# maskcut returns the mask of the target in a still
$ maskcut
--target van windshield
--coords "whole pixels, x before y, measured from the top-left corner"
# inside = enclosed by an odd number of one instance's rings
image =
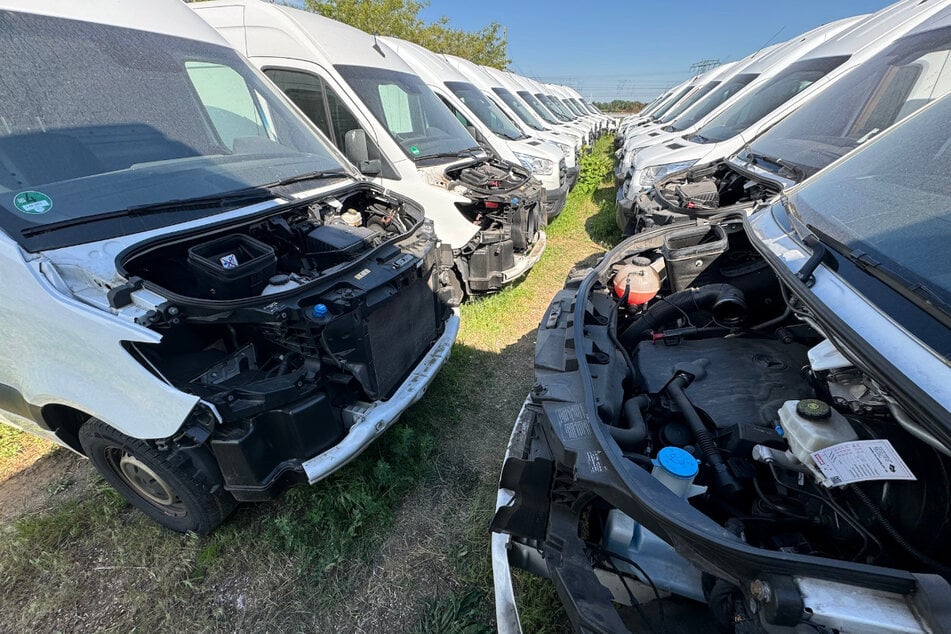
[[[765,161],[756,161],[767,169],[779,170],[782,166],[769,162],[769,157],[780,159],[783,165],[793,165],[804,177],[811,175],[929,102],[951,91],[951,26],[907,36],[860,66],[798,109],[751,143],[751,158],[764,157]]]
[[[847,60],[847,55],[806,60],[794,63],[758,88],[735,102],[701,128],[692,140],[699,143],[713,143],[723,141],[739,134],[806,89]]]
[[[666,100],[666,102],[661,105],[651,113],[652,120],[657,121],[659,120],[681,100],[694,86],[690,85],[686,86]]]
[[[559,119],[554,116],[534,95],[527,91],[518,91],[517,94],[541,117],[548,123],[557,124],[559,123]]]
[[[947,97],[861,149],[846,160],[808,181],[789,198],[791,206],[805,223],[837,242],[866,264],[873,276],[881,273],[919,297],[951,314],[951,256],[947,247],[951,242],[951,129],[947,124],[951,116],[951,98]]]
[[[446,87],[485,125],[496,135],[509,140],[517,140],[527,138],[512,121],[496,104],[491,101],[477,88],[472,83],[453,81],[445,82]]]
[[[667,131],[681,131],[693,126],[711,112],[736,94],[754,80],[759,75],[752,73],[738,75],[725,82],[687,109],[666,128]]]
[[[312,127],[292,111],[284,97],[229,48],[187,39],[106,25],[18,12],[0,12],[0,56],[4,60],[0,93],[0,226],[18,240],[25,235],[45,235],[39,242],[23,239],[32,248],[49,248],[142,231],[199,217],[229,206],[220,201],[203,207],[193,205],[145,212],[147,207],[242,192],[311,172],[336,172],[347,177],[347,170]]]
[[[544,130],[545,128],[541,122],[535,117],[529,109],[524,106],[522,102],[506,89],[500,87],[496,87],[492,89],[500,99],[527,125],[533,129],[538,130]]]
[[[406,155],[415,161],[455,154],[478,148],[478,144],[459,121],[419,77],[412,74],[380,68],[345,65],[336,65],[336,69],[357,95],[400,146]]]
[[[722,82],[718,81],[712,81],[699,88],[695,92],[685,99],[675,107],[670,110],[662,117],[658,119],[658,123],[667,123],[672,121],[708,94]]]
[[[567,121],[571,121],[575,118],[565,107],[552,97],[548,95],[540,93],[536,93],[535,96],[543,102],[553,112],[564,120]]]

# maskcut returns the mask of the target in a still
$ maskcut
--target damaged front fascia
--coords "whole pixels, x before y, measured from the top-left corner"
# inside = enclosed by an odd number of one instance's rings
[[[595,559],[578,536],[580,512],[595,497],[622,511],[675,548],[677,552],[703,571],[738,586],[764,574],[782,577],[811,577],[900,594],[913,594],[921,585],[917,576],[907,571],[810,556],[763,550],[749,545],[671,492],[648,472],[627,460],[607,433],[594,405],[594,388],[588,359],[575,351],[586,350],[586,314],[593,310],[590,302],[576,300],[589,295],[595,283],[614,262],[633,250],[629,240],[614,249],[581,282],[570,280],[544,317],[538,338],[538,349],[560,345],[564,355],[563,369],[541,369],[531,398],[534,415],[532,455],[514,460],[541,462],[536,466],[505,466],[502,472],[534,474],[527,492],[513,476],[501,486],[515,490],[514,509],[497,513],[492,530],[541,542],[549,571],[576,627],[608,632],[617,623],[605,622],[605,606],[610,606],[611,594],[597,581],[592,569]],[[549,475],[547,527],[543,538],[536,532],[541,521],[528,519],[545,512],[536,502],[521,502],[520,497],[539,494],[546,470]],[[697,223],[685,222],[640,234],[637,244],[647,245],[660,242],[664,233]]]

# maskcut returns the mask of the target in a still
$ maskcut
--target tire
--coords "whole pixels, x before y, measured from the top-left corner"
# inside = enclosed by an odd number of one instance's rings
[[[192,532],[203,535],[212,531],[238,506],[234,498],[194,463],[205,458],[213,464],[213,457],[205,450],[198,447],[199,456],[192,455],[195,449],[186,452],[174,446],[163,452],[144,441],[128,437],[98,419],[91,418],[79,430],[79,440],[87,456],[105,480],[134,506],[158,523],[176,532]]]

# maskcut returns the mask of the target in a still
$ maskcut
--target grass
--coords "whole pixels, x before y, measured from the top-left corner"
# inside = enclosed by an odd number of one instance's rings
[[[317,486],[296,488],[273,503],[242,506],[228,522],[209,537],[178,536],[151,523],[100,482],[70,501],[54,501],[52,508],[0,526],[0,578],[6,591],[0,595],[0,631],[151,631],[175,629],[194,631],[240,630],[299,631],[303,630],[398,631],[480,633],[493,630],[492,585],[487,526],[492,514],[500,460],[515,416],[533,379],[531,370],[535,327],[569,271],[619,240],[613,217],[614,194],[609,182],[611,141],[605,137],[583,161],[582,183],[570,196],[564,212],[550,225],[548,249],[528,277],[514,288],[463,306],[461,332],[452,356],[423,399],[361,457]],[[523,574],[516,577],[526,631],[562,632],[566,622],[550,584]],[[0,472],[29,449],[29,437],[0,427]]]
[[[0,483],[5,481],[31,464],[39,457],[53,450],[55,445],[47,441],[5,425],[0,425]]]

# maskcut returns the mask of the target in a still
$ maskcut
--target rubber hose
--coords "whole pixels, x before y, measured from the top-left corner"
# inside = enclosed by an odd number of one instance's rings
[[[643,442],[647,435],[646,425],[643,416],[643,411],[650,403],[650,396],[643,394],[632,398],[624,403],[623,410],[628,423],[627,428],[608,426],[608,430],[612,437],[622,449],[631,449]]]
[[[696,409],[683,391],[689,381],[687,377],[681,374],[674,377],[667,387],[667,391],[683,414],[699,446],[705,460],[713,470],[713,476],[716,488],[729,493],[736,493],[742,489],[729,472],[726,464],[719,452],[712,436],[701,419]]]
[[[850,485],[849,488],[869,510],[874,517],[896,544],[921,562],[933,568],[946,578],[951,577],[951,567],[940,562],[921,552],[907,541],[890,522],[864,491],[854,485]]]
[[[702,311],[713,313],[716,320],[729,325],[740,322],[745,315],[747,306],[743,292],[731,284],[711,284],[695,289],[689,289],[672,294],[655,302],[637,321],[621,334],[620,341],[628,348],[637,343],[646,332],[658,330],[680,317]]]

